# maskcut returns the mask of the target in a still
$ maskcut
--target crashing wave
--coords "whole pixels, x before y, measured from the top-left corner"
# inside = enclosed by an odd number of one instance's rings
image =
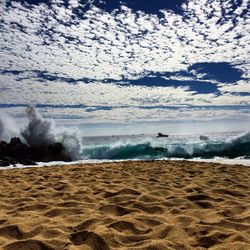
[[[183,158],[187,159],[196,158],[202,158],[207,159],[217,157],[224,157],[232,159],[234,158],[241,157],[250,158],[250,132],[248,132],[235,137],[233,137],[224,141],[206,141],[190,143],[175,143],[169,144],[162,146],[155,146],[151,143],[147,142],[135,144],[105,145],[88,147],[83,147],[81,154],[81,159],[148,159],[171,158]]]

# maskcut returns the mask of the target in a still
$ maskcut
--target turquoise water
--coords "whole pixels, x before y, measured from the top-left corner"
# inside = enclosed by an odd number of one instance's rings
[[[156,135],[138,135],[116,136],[92,137],[83,137],[81,140],[81,147],[78,156],[78,160],[96,159],[97,160],[125,160],[140,159],[144,160],[168,158],[193,159],[193,158],[210,159],[217,157],[222,157],[232,159],[240,158],[243,159],[250,159],[250,132],[225,132],[223,133],[216,133],[206,134],[206,140],[202,139],[199,134],[177,135],[170,135],[166,138],[157,138]]]

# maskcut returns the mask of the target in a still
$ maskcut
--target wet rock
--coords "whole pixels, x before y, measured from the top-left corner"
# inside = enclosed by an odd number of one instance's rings
[[[71,158],[66,154],[65,149],[62,143],[42,144],[35,146],[29,146],[21,141],[19,137],[13,137],[9,143],[4,141],[0,141],[0,166],[4,166],[13,165],[18,163],[26,165],[36,165],[36,162],[41,161],[39,162],[60,161],[71,161]]]

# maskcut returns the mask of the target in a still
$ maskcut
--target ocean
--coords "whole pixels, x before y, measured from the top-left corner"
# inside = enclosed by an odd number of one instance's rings
[[[74,159],[81,162],[98,162],[124,160],[163,160],[167,159],[182,160],[188,160],[221,162],[225,163],[250,165],[250,132],[238,131],[234,131],[230,132],[221,132],[209,133],[204,135],[196,134],[171,134],[167,137],[159,137],[156,135],[141,134],[137,135],[122,135],[81,137],[76,150],[71,150],[76,152]],[[72,148],[72,142],[69,148]],[[67,146],[67,142],[63,141]]]
[[[241,164],[250,166],[250,131],[236,131],[207,133],[202,135],[197,133],[189,134],[170,134],[166,136],[159,136],[155,134],[113,135],[109,136],[87,136],[78,128],[76,131],[65,127],[59,127],[55,128],[53,119],[44,119],[33,106],[27,106],[26,111],[28,122],[27,126],[17,129],[15,120],[4,117],[0,118],[0,126],[1,124],[0,137],[1,140],[9,141],[13,137],[19,137],[25,143],[29,145],[48,145],[55,142],[61,142],[64,146],[66,155],[73,160],[69,163],[60,162],[38,163],[38,166],[47,165],[98,162],[106,162],[130,160],[180,160],[207,161],[234,164]],[[19,163],[12,167],[22,167]]]
[[[157,137],[157,135],[140,134],[138,135],[123,135],[101,136],[91,136],[87,137],[83,135],[70,134],[58,136],[58,140],[62,141],[68,152],[74,160],[71,162],[48,162],[50,163],[39,162],[37,166],[69,164],[82,163],[94,163],[109,162],[129,160],[181,160],[210,162],[232,164],[238,164],[250,166],[250,132],[238,131],[220,132],[208,133],[204,135],[196,134],[171,134],[167,137]],[[6,168],[18,167],[24,167],[20,163]]]

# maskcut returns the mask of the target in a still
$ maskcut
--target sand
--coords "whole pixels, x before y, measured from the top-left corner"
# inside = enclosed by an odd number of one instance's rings
[[[250,168],[237,165],[232,166],[207,163],[179,161],[139,161],[137,162],[127,162],[47,167],[4,170],[0,171],[0,248],[9,250],[84,249],[104,250],[109,249],[179,249],[240,249],[250,250]]]

